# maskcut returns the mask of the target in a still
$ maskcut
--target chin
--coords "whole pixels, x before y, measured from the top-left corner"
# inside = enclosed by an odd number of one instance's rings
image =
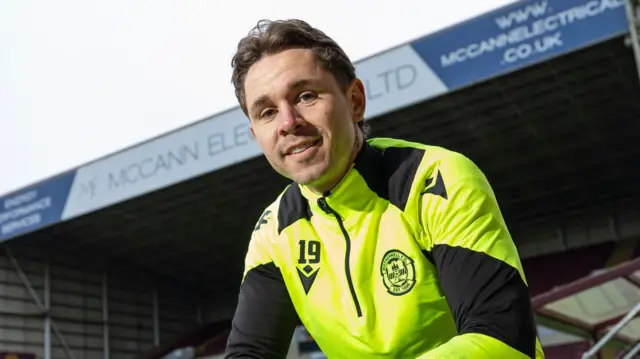
[[[316,164],[291,172],[289,178],[295,182],[300,185],[312,185],[322,180],[326,173],[326,167]]]
[[[320,180],[321,180],[322,176],[319,176],[307,174],[294,174],[289,178],[298,184],[307,186],[312,185]]]

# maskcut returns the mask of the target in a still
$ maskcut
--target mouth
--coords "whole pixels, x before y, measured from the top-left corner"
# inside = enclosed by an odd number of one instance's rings
[[[317,139],[317,140],[309,142],[305,142],[291,147],[285,152],[285,156],[297,156],[302,155],[309,152],[311,150],[319,145],[321,141],[321,139]]]

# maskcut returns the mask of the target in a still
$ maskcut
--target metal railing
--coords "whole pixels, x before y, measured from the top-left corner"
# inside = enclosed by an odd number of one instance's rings
[[[620,358],[623,359],[633,359],[636,354],[640,353],[640,340],[636,345]]]
[[[628,313],[605,335],[589,350],[583,354],[582,359],[586,359],[594,357],[610,340],[614,338],[617,333],[621,330],[632,320],[640,313],[640,302]],[[632,353],[636,347],[629,352],[631,353],[630,357],[628,354],[622,359],[628,359],[633,357],[634,353]]]

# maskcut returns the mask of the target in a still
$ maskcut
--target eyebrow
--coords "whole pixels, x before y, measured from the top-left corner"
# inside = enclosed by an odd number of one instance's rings
[[[309,84],[313,84],[318,82],[317,80],[308,78],[302,78],[291,82],[287,87],[291,90],[309,85]],[[250,107],[250,112],[253,112],[259,107],[266,103],[268,99],[268,95],[262,95],[255,100]]]

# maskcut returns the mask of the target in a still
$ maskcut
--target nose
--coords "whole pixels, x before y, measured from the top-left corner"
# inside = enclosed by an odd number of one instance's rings
[[[293,106],[282,106],[285,107],[280,109],[279,114],[281,117],[280,132],[284,134],[294,134],[299,128],[304,126],[306,122],[304,120],[296,110]]]

